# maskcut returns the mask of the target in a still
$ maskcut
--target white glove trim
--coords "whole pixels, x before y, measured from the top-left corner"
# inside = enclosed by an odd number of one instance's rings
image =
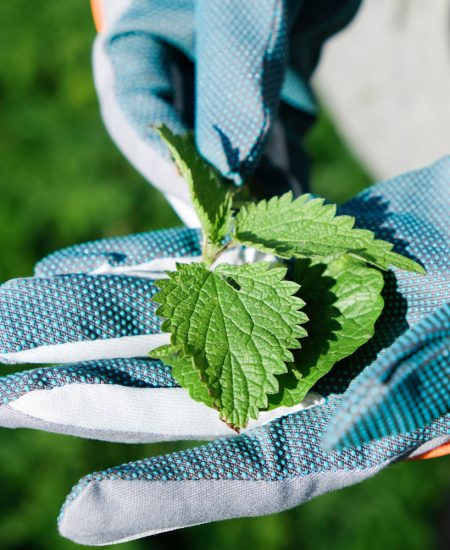
[[[147,357],[150,351],[162,345],[170,343],[170,333],[158,333],[148,335],[129,336],[102,340],[100,339],[81,342],[72,342],[54,345],[48,345],[14,353],[0,354],[0,363],[12,364],[25,363],[48,363],[52,364],[59,363],[66,363],[100,359]]]
[[[48,390],[35,390],[27,393],[9,404],[11,408],[39,420],[65,426],[78,426],[82,430],[89,430],[135,433],[137,437],[148,434],[176,439],[190,438],[201,439],[213,439],[218,437],[236,435],[224,422],[220,421],[218,412],[192,399],[184,388],[139,388],[126,386],[82,383],[73,383]],[[275,410],[260,413],[258,420],[250,420],[247,430],[259,426],[281,416],[301,410],[318,404],[322,399],[318,394],[311,392],[302,403],[294,407],[282,407]]]
[[[150,261],[139,264],[128,266],[112,266],[106,262],[91,272],[90,275],[107,274],[118,275],[137,276],[156,280],[168,277],[166,271],[176,271],[176,264],[188,264],[202,261],[202,255],[197,256],[173,257],[157,258]],[[254,248],[248,247],[237,246],[224,251],[212,266],[212,269],[218,265],[226,263],[234,265],[240,265],[265,261],[268,262],[276,262],[277,258],[275,256],[261,252]]]

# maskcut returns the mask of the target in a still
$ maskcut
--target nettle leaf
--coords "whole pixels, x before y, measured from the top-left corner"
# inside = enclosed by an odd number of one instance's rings
[[[201,372],[196,368],[194,358],[190,356],[186,356],[180,346],[166,345],[155,349],[150,353],[153,357],[161,359],[166,364],[172,367],[172,374],[175,380],[184,388],[188,390],[190,397],[196,401],[201,402],[210,407],[214,407],[214,401],[208,390],[206,383],[201,378]]]
[[[243,207],[236,217],[235,238],[242,243],[285,258],[339,255],[349,253],[358,258],[384,269],[393,266],[425,274],[424,269],[414,261],[392,252],[392,244],[374,238],[374,234],[368,230],[354,228],[355,219],[350,216],[336,216],[336,206],[325,204],[323,199],[312,199],[311,195],[305,194],[294,200],[291,192],[280,196]]]
[[[296,283],[285,280],[286,268],[273,266],[268,261],[239,266],[221,264],[212,272],[203,264],[177,264],[177,271],[168,273],[169,278],[158,282],[160,290],[153,299],[160,304],[157,314],[166,318],[164,329],[171,332],[171,344],[182,350],[183,356],[192,359],[188,369],[196,368],[222,418],[233,428],[245,427],[250,417],[257,418],[258,410],[268,407],[268,395],[278,392],[277,376],[287,371],[286,362],[293,361],[292,349],[301,347],[298,339],[305,336],[306,332],[300,325],[307,321],[306,315],[299,310],[305,303],[294,295],[299,288]]]
[[[212,244],[220,245],[230,231],[232,219],[232,193],[220,176],[199,154],[196,147],[193,132],[182,135],[175,135],[167,126],[163,125],[157,131],[168,147],[181,174],[188,184],[194,206],[199,217],[204,234]]]
[[[382,273],[347,255],[324,263],[307,259],[296,260],[294,279],[301,287],[298,294],[306,303],[304,310],[309,319],[305,326],[309,337],[302,341],[302,349],[295,351],[295,362],[289,365],[289,372],[279,378],[280,390],[276,396],[271,394],[269,408],[275,408],[279,406],[292,406],[302,401],[307,393],[320,378],[327,374],[338,361],[352,354],[373,336],[375,323],[381,313],[384,304],[381,292],[384,282]]]

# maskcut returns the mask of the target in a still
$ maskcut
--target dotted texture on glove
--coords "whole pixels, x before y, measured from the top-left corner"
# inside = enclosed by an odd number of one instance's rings
[[[49,277],[57,275],[73,273],[88,273],[106,264],[112,267],[135,266],[159,258],[193,256],[201,255],[200,230],[185,228],[174,228],[136,234],[124,237],[107,238],[68,247],[51,254],[36,264],[35,269],[35,275],[39,277]]]
[[[156,316],[157,305],[151,300],[157,289],[152,280],[118,275],[95,275],[73,274],[50,278],[28,278],[9,281],[0,287],[0,353],[14,353],[43,346],[93,340],[152,334],[160,332],[161,319]]]
[[[239,4],[231,2],[212,2],[200,0],[197,7],[196,32],[197,73],[196,78],[196,137],[200,150],[223,174],[239,183],[242,176],[248,175],[259,159],[278,106],[286,65],[287,22],[286,3],[281,0],[251,0]]]
[[[159,333],[161,321],[155,314],[157,307],[151,300],[157,289],[151,280],[123,275],[87,275],[92,271],[103,266],[118,267],[133,266],[159,258],[197,256],[201,254],[200,233],[197,229],[179,228],[99,240],[69,247],[56,252],[39,262],[35,269],[36,277],[12,280],[0,286],[0,353],[13,353],[49,345]]]
[[[174,84],[173,80],[174,58],[174,48],[192,58],[194,46],[194,20],[192,0],[164,1],[132,0],[124,13],[108,32],[104,45],[114,73],[115,97],[123,113],[141,139],[145,139],[168,158],[169,154],[151,127],[165,123],[178,133],[186,130],[185,121],[174,105]]]

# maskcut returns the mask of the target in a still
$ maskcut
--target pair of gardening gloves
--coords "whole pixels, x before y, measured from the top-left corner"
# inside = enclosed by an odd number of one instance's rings
[[[229,518],[261,515],[283,511],[321,494],[367,479],[396,461],[429,453],[450,442],[450,222],[450,158],[373,186],[342,206],[339,213],[356,216],[357,226],[367,228],[394,244],[395,250],[420,262],[427,270],[426,276],[395,270],[385,272],[384,308],[372,339],[323,378],[300,406],[264,413],[239,436],[230,430],[212,409],[192,400],[173,378],[170,367],[148,357],[149,350],[167,342],[152,299],[156,289],[153,282],[178,261],[200,261],[201,239],[187,189],[151,126],[167,123],[176,132],[195,125],[197,144],[202,154],[236,184],[256,173],[261,194],[306,189],[306,167],[292,134],[292,121],[307,125],[314,112],[314,100],[307,83],[325,39],[349,21],[360,2],[292,2],[279,0],[186,1],[108,0],[94,3],[99,31],[94,50],[95,77],[105,123],[119,146],[140,171],[165,193],[187,225],[195,226],[114,238],[78,245],[53,253],[36,265],[34,277],[12,280],[0,286],[0,361],[7,364],[34,363],[59,365],[9,374],[0,379],[0,425],[11,428],[26,427],[109,441],[136,443],[176,440],[212,440],[193,449],[123,465],[83,477],[68,496],[58,521],[61,534],[82,544],[98,545],[115,543],[183,527]],[[244,261],[251,251],[238,250],[234,261]]]

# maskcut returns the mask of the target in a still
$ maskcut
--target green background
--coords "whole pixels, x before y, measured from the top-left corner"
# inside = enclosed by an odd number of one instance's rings
[[[57,248],[86,240],[174,225],[179,223],[161,195],[152,189],[121,156],[107,135],[101,122],[91,77],[90,48],[95,34],[87,3],[74,0],[59,2],[16,0],[0,2],[0,282],[12,277],[31,275],[35,260]],[[323,496],[294,510],[274,516],[230,521],[187,529],[121,545],[122,549],[168,548],[174,545],[212,550],[249,548],[268,549],[342,550],[365,549],[413,550],[449,548],[450,457],[431,461],[398,464],[363,484]],[[94,470],[181,448],[181,444],[149,446],[111,444],[25,430],[11,431],[0,429],[0,549],[73,549],[81,547],[59,537],[56,528],[56,517],[66,494],[80,477]],[[371,182],[370,178],[344,145],[326,115],[322,114],[307,143],[313,162],[313,190],[341,202]]]

